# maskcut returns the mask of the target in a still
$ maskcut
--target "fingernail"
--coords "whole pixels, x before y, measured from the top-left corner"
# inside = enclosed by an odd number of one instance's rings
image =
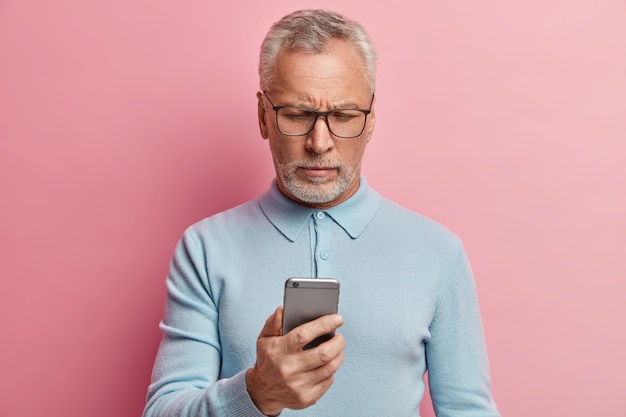
[[[333,323],[338,326],[342,324],[343,324],[343,317],[339,315],[335,315],[333,318]]]

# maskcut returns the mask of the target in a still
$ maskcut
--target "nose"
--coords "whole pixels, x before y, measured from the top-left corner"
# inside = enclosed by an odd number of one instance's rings
[[[307,137],[306,144],[306,148],[317,154],[322,154],[331,150],[334,146],[334,142],[328,126],[328,121],[324,116],[320,115],[316,120],[313,128]]]

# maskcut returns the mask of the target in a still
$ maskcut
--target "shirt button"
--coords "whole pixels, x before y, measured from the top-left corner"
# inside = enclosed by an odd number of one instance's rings
[[[320,258],[323,260],[327,260],[329,255],[328,252],[324,251],[320,252]]]
[[[325,218],[325,213],[320,211],[316,213],[316,217],[321,220]]]

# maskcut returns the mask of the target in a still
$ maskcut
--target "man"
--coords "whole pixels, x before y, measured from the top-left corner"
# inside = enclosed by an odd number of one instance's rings
[[[362,157],[375,127],[375,51],[362,26],[335,13],[320,11],[299,11],[284,17],[272,27],[262,45],[259,70],[261,89],[257,94],[260,134],[268,140],[277,176],[270,189],[259,198],[206,219],[187,229],[175,251],[168,278],[166,314],[160,326],[164,334],[155,365],[144,416],[261,416],[265,415],[334,416],[417,416],[425,385],[422,378],[427,370],[437,416],[499,416],[490,393],[490,379],[473,279],[460,241],[442,226],[389,202],[370,187],[360,172]],[[281,335],[282,306],[264,321],[269,311],[282,303],[283,282],[290,277],[337,278],[341,283],[340,315],[327,315]],[[303,347],[317,337],[342,327],[333,338],[310,350]]]

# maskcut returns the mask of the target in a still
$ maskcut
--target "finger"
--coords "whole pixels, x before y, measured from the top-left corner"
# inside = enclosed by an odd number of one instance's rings
[[[302,352],[305,354],[301,356],[301,361],[307,365],[307,372],[328,365],[339,358],[343,358],[343,352],[345,348],[345,341],[343,337],[340,333],[335,333],[334,337],[318,346],[312,349]],[[334,368],[333,373],[337,370]]]
[[[314,398],[319,399],[330,387],[334,382],[334,376],[344,361],[344,354],[342,350],[333,360],[317,368],[307,372],[307,378],[309,381],[309,388],[305,391]],[[310,405],[316,401],[314,401],[308,404]]]
[[[299,350],[318,337],[333,332],[343,324],[343,318],[337,314],[330,315],[326,315],[297,327],[290,331],[287,335],[288,345],[291,351],[295,351]]]
[[[258,337],[259,339],[261,338],[275,336],[281,336],[282,324],[283,311],[283,307],[279,306],[272,315],[268,317]]]
[[[320,383],[328,379],[332,379],[334,375],[339,369],[343,363],[345,359],[345,355],[342,349],[331,361],[325,362],[320,366],[308,372],[312,381],[317,381]]]

